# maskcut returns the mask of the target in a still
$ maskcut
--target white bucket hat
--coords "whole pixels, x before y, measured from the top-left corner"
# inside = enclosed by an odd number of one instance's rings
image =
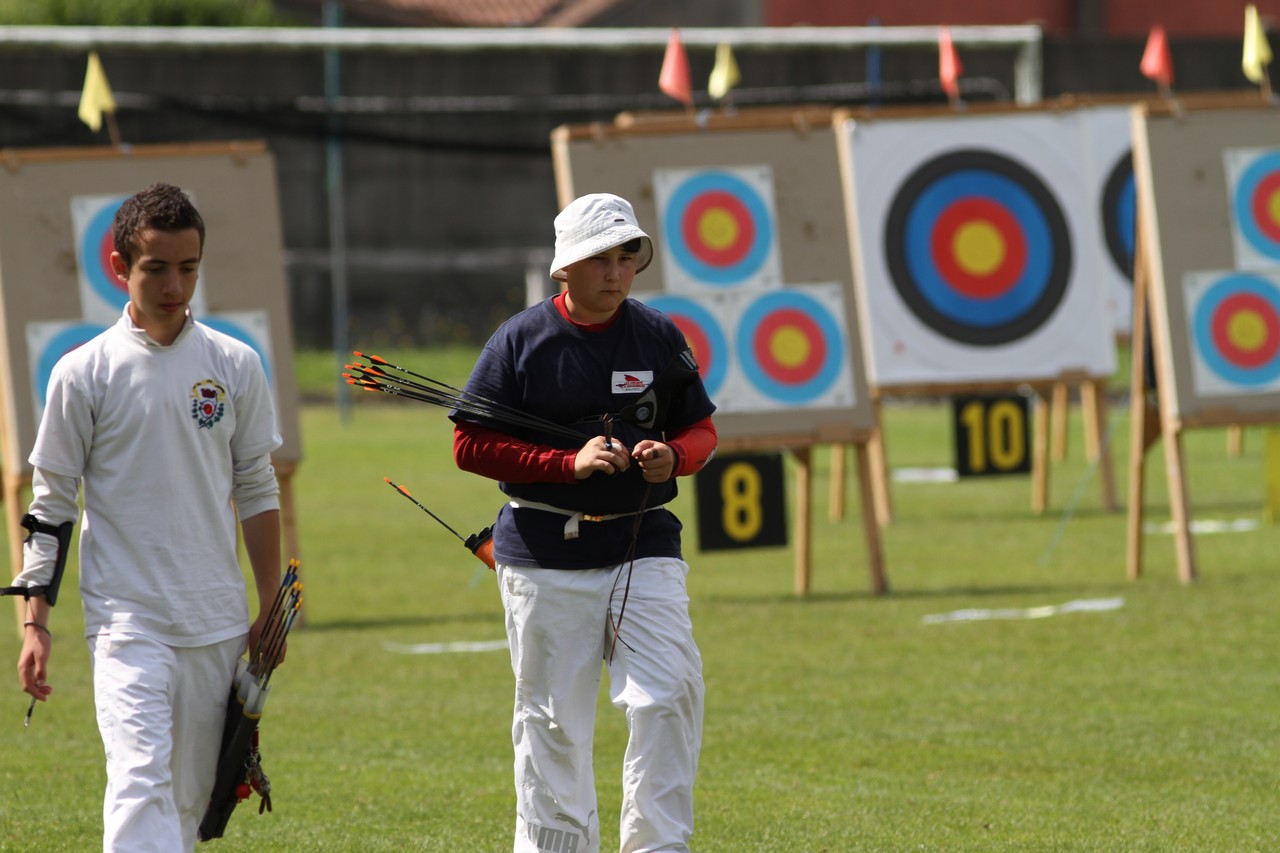
[[[616,195],[602,193],[585,195],[574,200],[559,213],[554,221],[556,238],[555,255],[550,268],[551,278],[560,281],[566,280],[565,267],[640,237],[641,245],[636,258],[636,273],[644,270],[652,260],[653,250],[651,239],[639,226],[632,206],[628,201]]]

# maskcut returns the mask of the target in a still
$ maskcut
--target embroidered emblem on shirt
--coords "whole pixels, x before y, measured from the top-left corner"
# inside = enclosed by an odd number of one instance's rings
[[[642,393],[653,381],[653,371],[613,371],[611,385],[614,393]]]
[[[204,429],[210,429],[222,418],[225,408],[226,391],[221,385],[210,378],[199,382],[192,386],[191,395],[191,413],[197,424],[197,428]]]

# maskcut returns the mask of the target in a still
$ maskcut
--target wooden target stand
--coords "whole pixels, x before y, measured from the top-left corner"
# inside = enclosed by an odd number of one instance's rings
[[[1170,311],[1187,312],[1180,293],[1175,298],[1167,279],[1190,269],[1233,271],[1224,187],[1205,179],[1210,161],[1220,170],[1224,148],[1273,147],[1278,114],[1254,92],[1224,92],[1179,97],[1178,101],[1150,101],[1133,109],[1135,178],[1138,184],[1132,343],[1126,567],[1128,579],[1137,581],[1143,572],[1144,499],[1147,452],[1162,439],[1178,575],[1183,584],[1193,584],[1199,576],[1191,527],[1190,490],[1186,475],[1183,433],[1190,428],[1225,427],[1228,454],[1241,452],[1244,426],[1280,423],[1280,398],[1275,393],[1217,401],[1203,399],[1190,387],[1188,345]],[[1196,240],[1184,240],[1172,234],[1162,243],[1158,216],[1177,222],[1196,222]],[[1212,205],[1223,212],[1211,228],[1191,214]],[[1163,119],[1163,130],[1146,122]],[[1184,138],[1172,141],[1170,127]],[[1221,122],[1212,122],[1215,111],[1221,114]]]
[[[830,518],[841,521],[844,517],[844,480],[847,476],[843,460],[845,448],[852,447],[855,458],[862,532],[865,540],[871,592],[877,596],[889,592],[873,481],[874,471],[870,449],[872,433],[868,432],[835,442],[817,442],[812,435],[781,436],[723,440],[719,442],[718,450],[725,453],[749,451],[786,449],[795,461],[795,507],[794,588],[797,595],[806,595],[810,590],[812,569],[813,489],[813,450],[820,444],[830,444],[832,449],[831,492],[833,501],[839,500],[838,509],[833,502]]]
[[[876,428],[870,440],[874,500],[880,524],[891,524],[894,515],[882,407],[888,398],[1017,393],[1028,390],[1034,394],[1030,509],[1038,514],[1048,511],[1051,461],[1065,459],[1069,397],[1073,388],[1078,392],[1082,410],[1086,457],[1098,466],[1103,507],[1110,512],[1118,510],[1110,443],[1104,440],[1108,418],[1106,388],[1109,377],[1068,368],[1057,375],[1023,379],[1013,375],[996,379],[871,383]],[[1047,103],[1037,110],[1002,104],[970,105],[964,112],[919,106],[837,111],[835,120],[852,119],[874,123],[879,117],[905,120],[957,116],[1052,113],[1056,106]],[[833,477],[832,513],[840,513],[843,502],[836,490],[842,488]],[[833,469],[844,467],[843,451],[837,448],[832,461]],[[849,222],[858,221],[857,200],[851,196]],[[841,147],[841,157],[853,160],[846,147]],[[842,169],[849,170],[849,164],[842,158]],[[848,173],[841,178],[850,184]]]
[[[238,141],[120,147],[0,150],[0,198],[10,203],[0,205],[0,421],[1,488],[13,576],[22,571],[24,530],[19,523],[28,508],[33,475],[26,460],[36,439],[37,413],[32,387],[33,365],[26,335],[29,324],[74,322],[88,318],[78,281],[71,199],[119,197],[162,180],[191,192],[210,231],[200,276],[212,282],[203,292],[207,315],[232,326],[251,319],[260,325],[241,329],[252,338],[269,334],[272,382],[282,445],[272,456],[280,491],[282,544],[291,558],[300,555],[292,478],[302,457],[292,336],[288,309],[274,159],[262,141]],[[17,596],[15,604],[20,629],[24,602]],[[93,319],[105,325],[119,317]]]
[[[586,192],[612,191],[632,201],[642,225],[659,222],[653,179],[654,169],[770,164],[775,173],[780,244],[788,282],[841,282],[849,279],[843,211],[829,107],[741,109],[735,112],[620,114],[613,123],[558,127],[551,136],[560,205]],[[814,448],[823,445],[854,446],[871,592],[880,596],[888,591],[881,536],[877,519],[870,447],[875,430],[860,360],[854,373],[856,404],[852,411],[834,410],[812,418],[806,411],[717,414],[720,453],[786,449],[795,463],[795,513],[794,586],[797,596],[809,593],[812,575],[813,481]],[[667,249],[659,239],[652,271],[637,277],[633,297],[661,280],[661,254]],[[858,323],[850,322],[848,331],[856,342]],[[856,311],[850,284],[849,311]]]
[[[1110,445],[1103,440],[1109,415],[1106,397],[1106,379],[1101,377],[1077,376],[1060,379],[1010,383],[1004,382],[872,387],[877,427],[868,441],[871,467],[872,500],[878,522],[882,527],[891,524],[893,519],[892,487],[883,424],[882,405],[886,397],[923,397],[1014,393],[1028,388],[1035,396],[1032,419],[1032,467],[1030,505],[1033,513],[1042,514],[1048,510],[1051,461],[1066,457],[1055,455],[1054,430],[1060,437],[1067,430],[1065,415],[1059,420],[1058,414],[1065,411],[1070,388],[1077,388],[1080,396],[1087,459],[1099,467],[1103,506],[1110,513],[1118,510]],[[830,512],[833,519],[841,518],[844,510],[845,447],[832,447]]]

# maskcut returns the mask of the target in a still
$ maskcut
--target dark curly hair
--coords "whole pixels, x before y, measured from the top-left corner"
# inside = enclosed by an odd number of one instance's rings
[[[189,198],[179,187],[165,183],[157,183],[126,199],[115,215],[112,228],[114,247],[131,268],[134,260],[133,255],[137,237],[142,231],[151,230],[170,232],[194,229],[198,232],[202,251],[205,237],[205,227],[202,217]]]

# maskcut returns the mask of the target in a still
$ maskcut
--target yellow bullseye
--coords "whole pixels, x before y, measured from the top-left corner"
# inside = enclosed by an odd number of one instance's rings
[[[1242,310],[1235,313],[1229,320],[1227,326],[1227,336],[1232,345],[1244,352],[1256,351],[1265,345],[1267,337],[1267,325],[1264,319],[1256,311],[1248,310]]]
[[[787,368],[795,368],[805,363],[810,355],[811,343],[808,337],[799,329],[793,326],[782,326],[772,335],[769,344],[770,352],[774,360],[779,364]]]
[[[956,230],[952,243],[952,251],[958,265],[967,273],[976,277],[989,275],[998,269],[1004,260],[1006,252],[1005,241],[998,229],[986,220],[975,220],[965,224]]]
[[[701,217],[698,223],[698,231],[699,237],[704,245],[712,249],[721,250],[733,245],[738,236],[738,224],[734,217],[727,211],[721,208],[715,208],[705,212]]]
[[[1265,208],[1269,222],[1276,225],[1280,225],[1280,188],[1272,191],[1266,199]]]

